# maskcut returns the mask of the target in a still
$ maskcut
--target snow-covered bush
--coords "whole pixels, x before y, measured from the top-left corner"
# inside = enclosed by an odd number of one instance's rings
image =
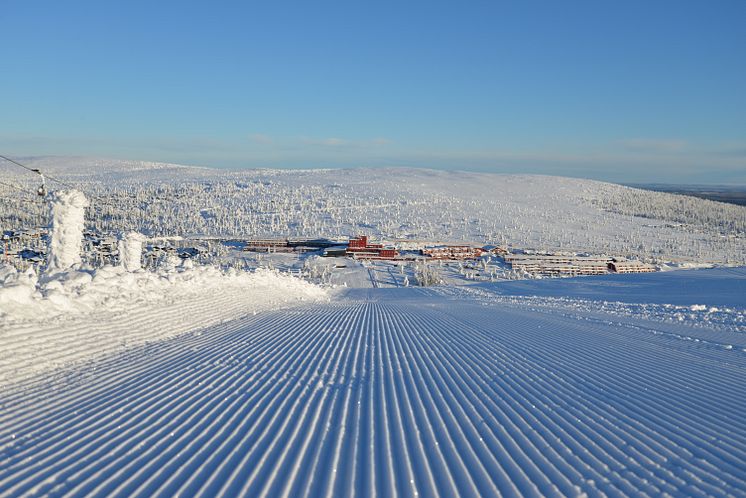
[[[420,261],[415,264],[415,268],[414,275],[418,285],[421,286],[427,286],[438,285],[443,283],[442,277],[436,267],[430,264],[426,261]]]

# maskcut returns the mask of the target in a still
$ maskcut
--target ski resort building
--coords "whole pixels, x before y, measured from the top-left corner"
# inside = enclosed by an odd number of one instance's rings
[[[43,239],[47,235],[47,231],[42,229],[23,229],[19,230],[8,230],[4,232],[2,238],[12,243],[29,244]]]
[[[37,266],[43,263],[46,259],[47,239],[48,232],[43,229],[25,229],[21,230],[10,230],[2,232],[2,238],[0,241],[0,261],[14,267],[19,271],[24,271],[33,266]]]
[[[253,239],[246,242],[243,249],[244,251],[257,252],[293,252],[293,248],[290,247],[287,239]]]
[[[519,270],[534,274],[575,276],[578,275],[598,275],[608,273],[609,268],[608,265],[613,259],[603,256],[595,257],[564,255],[518,254],[508,254],[504,256],[505,262],[511,265],[512,269]]]
[[[507,248],[502,246],[489,245],[482,247],[484,251],[497,256],[503,256],[507,254],[509,252]]]
[[[347,255],[347,246],[343,245],[334,246],[325,248],[322,253],[324,257],[343,257]]]
[[[332,240],[321,238],[300,238],[284,239],[253,239],[245,242],[243,250],[254,252],[283,252],[287,253],[292,252],[310,252],[340,245],[339,241]]]
[[[635,260],[628,260],[620,258],[614,258],[614,260],[609,263],[609,269],[616,273],[640,273],[655,272],[656,268],[652,265]]]
[[[597,263],[601,263],[606,266],[613,258],[606,256],[580,256],[569,254],[506,254],[503,259],[508,263],[515,263],[519,264],[525,261],[539,261],[547,263],[560,264]]]
[[[296,248],[299,247],[307,248],[322,249],[337,246],[341,243],[339,240],[333,240],[325,238],[291,238],[287,240],[288,246]]]
[[[559,263],[553,263],[540,260],[524,260],[513,264],[511,268],[533,274],[574,276],[581,275],[599,275],[608,273],[608,268],[606,264],[598,263],[577,263],[573,264]]]
[[[345,254],[356,259],[393,259],[397,257],[398,253],[396,249],[390,246],[385,247],[381,244],[371,244],[369,241],[368,236],[358,236],[349,240],[348,246]]]
[[[182,259],[191,259],[200,257],[204,257],[207,253],[207,249],[203,247],[186,247],[178,249],[178,257]]]
[[[447,245],[443,245],[441,246],[427,247],[421,250],[421,254],[437,260],[454,260],[477,259],[485,252],[482,248],[469,246]]]
[[[555,275],[599,275],[611,272],[622,273],[643,273],[656,271],[654,266],[637,261],[632,261],[621,258],[614,258],[603,256],[544,255],[540,254],[506,254],[503,259],[514,269],[534,274]]]

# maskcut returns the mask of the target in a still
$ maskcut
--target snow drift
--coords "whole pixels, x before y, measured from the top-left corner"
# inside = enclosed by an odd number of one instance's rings
[[[31,374],[101,355],[146,342],[163,339],[257,312],[286,307],[302,302],[327,300],[327,290],[287,275],[268,270],[258,270],[252,273],[230,271],[226,273],[212,267],[180,267],[160,272],[128,271],[123,267],[108,266],[97,270],[73,270],[57,273],[52,279],[40,281],[32,271],[20,273],[7,267],[0,267],[0,341],[3,345],[3,353],[0,359],[0,385],[18,380]]]

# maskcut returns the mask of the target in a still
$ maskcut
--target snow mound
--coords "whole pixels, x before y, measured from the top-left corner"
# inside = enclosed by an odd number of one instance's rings
[[[93,358],[135,345],[168,338],[243,316],[305,303],[328,300],[326,289],[285,274],[263,269],[251,273],[231,271],[225,272],[213,267],[181,267],[159,272],[138,271],[128,272],[125,268],[108,266],[97,270],[71,270],[40,279],[31,271],[20,273],[6,267],[0,267],[0,341],[3,345],[3,353],[0,357],[0,385],[21,379],[35,373]]]
[[[103,310],[118,312],[137,308],[142,305],[172,303],[182,299],[202,296],[206,298],[213,292],[246,292],[256,294],[257,303],[284,303],[300,300],[313,300],[325,297],[326,291],[322,288],[293,277],[264,269],[258,269],[253,273],[230,271],[226,273],[212,267],[177,268],[171,271],[155,272],[140,271],[128,272],[122,267],[107,266],[97,270],[72,270],[57,275],[41,284],[32,270],[20,274],[8,269],[0,274],[0,328],[21,321],[80,315]]]

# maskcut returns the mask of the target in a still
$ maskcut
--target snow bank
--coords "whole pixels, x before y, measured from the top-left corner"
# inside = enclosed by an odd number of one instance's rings
[[[51,206],[52,230],[47,271],[51,274],[68,269],[81,262],[81,254],[84,224],[84,210],[90,203],[80,191],[71,190],[52,193]]]
[[[300,303],[327,300],[327,290],[291,276],[261,269],[251,273],[233,271],[226,273],[211,267],[180,268],[156,273],[143,271],[129,272],[123,267],[108,266],[94,271],[72,270],[58,273],[51,279],[39,281],[33,272],[20,273],[8,268],[0,268],[0,343],[4,346],[0,358],[0,386],[35,373],[113,352],[125,347],[170,337],[250,314],[291,306]]]
[[[165,272],[127,272],[124,267],[106,267],[94,271],[72,270],[58,274],[54,279],[39,285],[33,271],[22,273],[8,272],[0,288],[0,327],[5,327],[17,322],[80,315],[103,310],[120,311],[158,303],[171,303],[187,297],[203,297],[208,300],[211,293],[218,292],[239,291],[253,293],[261,291],[260,301],[282,302],[323,297],[326,293],[323,289],[295,278],[267,270],[259,269],[254,273],[224,272],[212,267],[181,267]]]
[[[24,272],[18,273],[12,266],[4,266],[0,268],[0,316],[10,313],[10,310],[22,311],[28,306],[36,300],[41,299],[41,295],[36,288],[38,279],[32,268]]]

